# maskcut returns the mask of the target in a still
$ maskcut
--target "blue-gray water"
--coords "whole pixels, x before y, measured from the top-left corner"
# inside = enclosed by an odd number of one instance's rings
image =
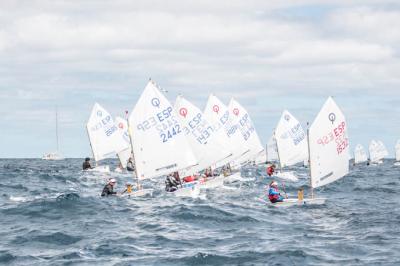
[[[356,167],[343,179],[316,191],[319,196],[328,197],[327,204],[320,206],[309,206],[282,208],[269,207],[257,199],[265,195],[264,188],[268,181],[260,167],[255,182],[233,184],[234,190],[220,189],[205,191],[200,199],[175,198],[163,193],[163,180],[145,184],[157,188],[152,197],[134,199],[111,197],[102,199],[99,195],[107,176],[84,174],[80,171],[82,160],[72,159],[56,162],[50,162],[39,160],[0,160],[0,264],[19,265],[266,265],[400,265],[400,167],[393,166],[393,161],[387,160],[384,165]],[[300,185],[307,185],[307,179],[301,179],[300,183],[292,184],[286,181],[286,189],[289,194],[294,194]],[[122,176],[112,174],[119,181],[116,190],[121,191],[124,183],[130,179],[128,175]],[[305,177],[306,170],[298,167],[297,172]],[[255,173],[254,169],[242,171],[244,175]],[[110,161],[114,168],[116,161]]]

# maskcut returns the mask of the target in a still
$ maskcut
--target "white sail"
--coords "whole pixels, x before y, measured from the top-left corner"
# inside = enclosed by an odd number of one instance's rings
[[[354,151],[354,163],[356,164],[360,163],[365,162],[368,160],[368,157],[366,152],[361,144],[357,144]]]
[[[171,105],[167,99],[159,90],[153,81],[149,81],[132,112],[129,118],[129,125],[131,137],[133,140],[133,149],[137,174],[139,179],[144,179],[157,177],[168,174],[172,172],[187,168],[197,164],[196,160],[184,134],[182,126],[179,123]]]
[[[372,163],[376,163],[380,161],[389,154],[386,148],[382,142],[380,141],[378,141],[372,140],[369,145],[369,149],[370,159]]]
[[[184,132],[198,162],[198,164],[190,169],[191,173],[195,173],[205,169],[231,156],[231,153],[225,147],[220,144],[212,126],[210,124],[204,117],[200,109],[181,96],[178,96],[175,103],[174,108],[176,114],[179,122],[182,126]]]
[[[395,146],[395,157],[396,161],[400,161],[400,140],[398,140]]]
[[[232,98],[229,103],[228,107],[232,121],[236,126],[242,137],[242,143],[247,146],[250,150],[242,159],[242,161],[253,159],[261,152],[265,149],[264,148],[256,131],[255,127],[248,113],[245,108]]]
[[[86,124],[93,155],[96,162],[106,158],[109,158],[113,156],[118,152],[124,149],[124,144],[121,138],[113,119],[109,113],[102,107],[97,103],[95,103],[90,116],[87,126]]]
[[[268,141],[267,144],[267,151],[266,153],[267,157],[267,161],[270,162],[277,162],[278,160],[278,154],[276,140],[273,134]]]
[[[127,120],[120,117],[116,117],[115,119],[115,123],[117,127],[124,144],[124,149],[118,152],[117,155],[120,162],[123,168],[127,168],[127,163],[129,159],[132,156],[131,145],[128,130]]]
[[[303,129],[299,121],[291,114],[286,110],[282,114],[275,131],[275,137],[276,139],[281,167],[290,166],[308,159],[308,152],[306,134]]]
[[[220,141],[226,142],[224,146],[229,148],[232,155],[227,162],[231,161],[243,156],[250,151],[246,144],[237,127],[233,122],[227,106],[220,101],[217,97],[211,94],[208,99],[206,107],[204,111],[204,116],[206,120],[210,122],[211,126],[218,132],[222,129],[223,135],[219,137]]]
[[[331,97],[329,97],[309,129],[309,145],[310,157],[311,179],[311,186],[314,188],[323,186],[341,178],[349,172],[349,143],[347,131],[347,123],[344,115]]]

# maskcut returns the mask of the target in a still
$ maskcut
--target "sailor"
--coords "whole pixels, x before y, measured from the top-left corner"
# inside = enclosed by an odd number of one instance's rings
[[[134,172],[132,171],[136,171],[135,170],[133,162],[132,157],[130,157],[127,163],[127,171]]]
[[[113,190],[116,183],[116,180],[114,178],[110,178],[107,184],[105,185],[101,194],[102,197],[111,195],[115,195],[118,193],[113,191],[115,190]]]
[[[165,181],[165,186],[166,184],[165,190],[168,192],[173,192],[177,190],[178,189],[178,185],[181,185],[181,183],[178,172],[174,172],[173,174],[168,175]]]
[[[90,158],[88,157],[86,157],[84,163],[83,161],[82,169],[84,170],[91,169],[93,168],[90,163]]]
[[[284,197],[280,195],[279,191],[278,190],[278,183],[276,181],[272,181],[269,186],[268,197],[271,203],[282,202],[284,199]]]
[[[197,179],[195,175],[189,175],[191,176],[187,176],[183,178],[183,182],[187,183],[192,182],[193,182]]]
[[[269,167],[267,167],[266,171],[268,176],[272,176],[275,171],[276,166],[274,165],[276,164],[274,164],[270,165]]]
[[[212,174],[211,167],[210,167],[206,169],[204,175],[204,177],[209,178],[207,177],[212,177]]]

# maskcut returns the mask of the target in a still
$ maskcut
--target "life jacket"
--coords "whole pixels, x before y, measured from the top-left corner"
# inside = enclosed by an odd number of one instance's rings
[[[274,168],[271,166],[268,167],[266,173],[267,171],[268,176],[271,176],[274,172]]]
[[[275,203],[280,197],[278,189],[274,187],[271,187],[270,190],[273,189],[271,190],[275,190],[273,191],[277,193],[275,194],[273,194],[269,193],[268,196],[269,200],[273,203]]]
[[[168,176],[165,181],[165,185],[168,187],[175,187],[180,183],[172,176]]]
[[[187,176],[183,178],[183,181],[186,182],[191,182],[195,181],[195,177],[193,176]]]

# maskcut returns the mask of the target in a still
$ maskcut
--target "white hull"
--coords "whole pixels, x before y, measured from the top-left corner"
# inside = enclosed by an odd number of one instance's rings
[[[378,160],[380,161],[371,161],[370,164],[375,165],[383,164],[383,160]]]
[[[395,162],[394,165],[395,166],[400,166],[400,160],[399,162]]]
[[[141,190],[133,191],[132,192],[128,194],[129,193],[125,193],[120,196],[124,197],[137,197],[148,196],[146,195],[152,196],[154,190],[152,189],[139,189]]]
[[[224,182],[224,177],[223,175],[219,175],[219,176],[212,178],[207,178],[205,182],[204,179],[200,180],[199,184],[198,186],[202,189],[211,189],[219,187],[222,187]]]
[[[104,173],[110,173],[110,167],[107,165],[102,165],[100,166],[96,166],[95,168],[84,170],[88,172]]]
[[[290,181],[296,182],[297,180],[298,182],[298,177],[292,172],[278,172],[272,176],[278,178],[285,180]]]
[[[42,160],[55,161],[60,160],[64,160],[64,157],[61,155],[57,153],[49,153],[44,155],[43,154]]]
[[[326,198],[308,198],[310,199],[305,199],[301,201],[300,201],[297,199],[285,199],[283,202],[271,203],[270,204],[277,207],[285,207],[307,205],[321,205],[325,204]]]
[[[192,184],[194,185],[185,186],[173,192],[169,192],[169,193],[173,193],[176,197],[190,197],[195,198],[199,196],[200,192],[200,187],[196,184]]]

